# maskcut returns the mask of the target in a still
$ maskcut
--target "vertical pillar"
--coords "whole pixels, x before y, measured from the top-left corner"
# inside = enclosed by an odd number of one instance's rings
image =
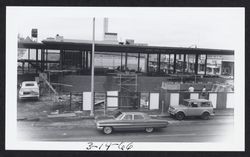
[[[124,70],[123,69],[123,65],[122,67],[123,63],[123,53],[121,53],[121,61],[120,65],[121,63],[120,67],[120,71]]]
[[[81,50],[81,71],[85,70],[84,69],[84,51]]]
[[[173,72],[175,75],[176,71],[176,52],[174,55],[174,65]]]
[[[160,54],[156,54],[158,55],[157,58],[157,72],[160,73],[160,69],[161,61],[161,54],[159,53]]]
[[[149,52],[147,55],[147,62],[146,60],[147,64],[146,62],[147,66],[147,75],[149,72]]]
[[[127,61],[128,55],[126,51],[125,56],[125,71],[127,68]]]
[[[46,64],[46,71],[48,68],[48,49],[46,49],[46,60],[45,58]]]
[[[138,64],[137,71],[140,72],[140,53],[138,53]]]
[[[207,53],[205,56],[205,65],[204,69],[205,67],[204,71],[204,75],[206,75],[207,67]]]
[[[38,49],[36,49],[36,73],[38,73],[38,68],[37,70],[38,66]]]
[[[28,60],[29,62],[30,60],[30,49],[28,49]],[[30,65],[28,61],[28,72],[29,70],[30,72]]]
[[[170,60],[171,54],[169,52],[169,60],[168,69],[168,73],[170,73],[170,64],[171,64]]]
[[[78,64],[81,71],[82,69],[82,51],[80,49],[79,54],[79,59]]]
[[[88,51],[85,51],[86,57],[85,59],[86,63],[85,61],[86,65],[85,63],[86,66],[85,67],[87,71],[89,69],[88,62]]]
[[[40,60],[40,68],[43,69],[43,49],[41,49]]]
[[[198,73],[198,56],[200,55],[196,54],[195,57],[195,66],[194,64],[195,75],[199,74]]]
[[[186,63],[186,54],[184,54],[183,65],[182,64],[183,68],[183,73],[185,73]]]

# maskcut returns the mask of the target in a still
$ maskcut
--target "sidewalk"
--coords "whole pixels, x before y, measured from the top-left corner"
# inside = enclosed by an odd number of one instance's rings
[[[63,113],[61,114],[50,115],[39,117],[30,117],[18,119],[18,121],[55,121],[59,120],[60,121],[65,120],[63,121],[72,120],[89,119],[93,119],[97,116],[103,116],[105,112],[101,111],[96,111],[94,115],[95,116],[90,116],[90,113],[87,111],[78,111],[76,112]],[[170,118],[170,114],[167,112],[161,113],[160,111],[156,110],[141,110],[138,112],[142,112],[146,113],[152,117],[161,118]],[[233,116],[234,114],[234,109],[215,109],[215,116]],[[107,111],[106,114],[106,116],[108,116],[112,115],[112,111]]]

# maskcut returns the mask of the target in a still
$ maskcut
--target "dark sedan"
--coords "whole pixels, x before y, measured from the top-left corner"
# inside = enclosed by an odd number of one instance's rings
[[[110,134],[114,131],[112,130],[140,130],[142,129],[149,133],[153,131],[156,128],[163,128],[167,127],[168,123],[166,120],[161,120],[152,118],[148,115],[146,113],[136,112],[120,112],[120,111],[108,118],[102,118],[100,117],[96,119],[96,126],[98,130],[102,130],[105,134]]]

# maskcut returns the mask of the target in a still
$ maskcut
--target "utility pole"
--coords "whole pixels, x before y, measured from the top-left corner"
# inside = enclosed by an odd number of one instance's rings
[[[90,116],[94,116],[94,67],[95,63],[94,62],[95,46],[95,16],[93,19],[93,34],[92,49],[92,59],[91,74],[91,109]]]

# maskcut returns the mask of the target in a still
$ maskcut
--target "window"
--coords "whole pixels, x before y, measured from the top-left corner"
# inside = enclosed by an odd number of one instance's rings
[[[202,102],[201,105],[201,107],[210,107],[210,103],[206,102]]]
[[[134,115],[134,120],[143,120],[145,118],[141,115]]]
[[[132,115],[125,115],[123,119],[124,120],[132,120]]]
[[[191,107],[198,107],[198,104],[193,102],[191,103]]]
[[[29,83],[25,84],[25,86],[34,86],[34,84],[32,83]]]

